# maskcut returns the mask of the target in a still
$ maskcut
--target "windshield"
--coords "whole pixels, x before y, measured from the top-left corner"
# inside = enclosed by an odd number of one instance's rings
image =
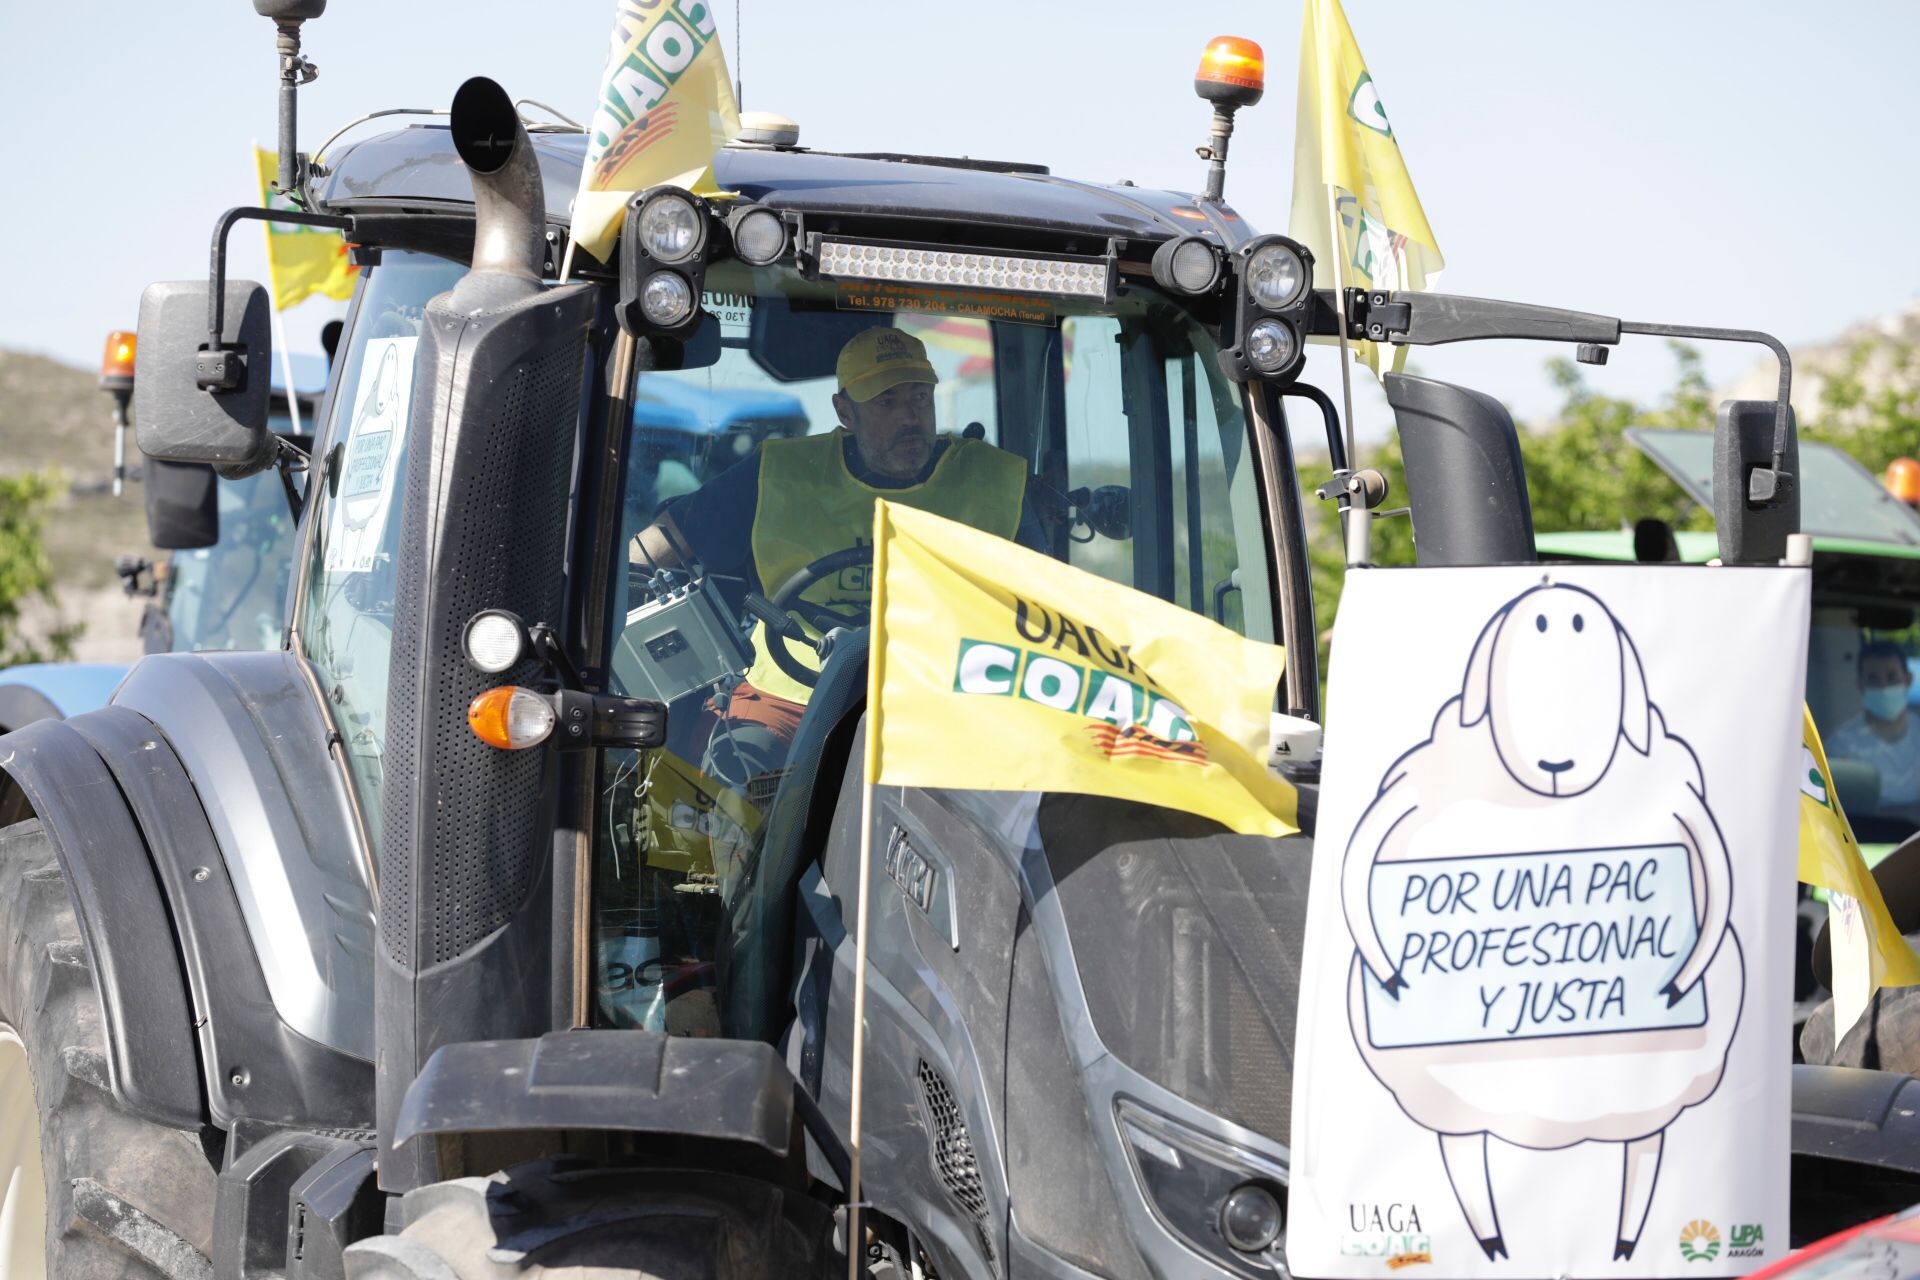
[[[1920,630],[1915,609],[1920,603],[1920,559],[1837,555],[1816,558],[1816,590],[1809,642],[1807,700],[1828,755],[1840,804],[1863,846],[1890,846],[1920,830]]]
[[[341,355],[342,367],[325,436],[325,454],[317,459],[305,592],[296,621],[301,651],[317,668],[376,847],[380,836],[382,766],[397,543],[415,357],[425,303],[454,285],[466,269],[458,264],[421,254],[387,251],[367,275]]]
[[[1920,546],[1920,516],[1898,500],[1868,471],[1848,455],[1828,445],[1803,440],[1799,442],[1801,477],[1801,528],[1808,533],[1891,543],[1904,546]],[[1714,435],[1710,432],[1647,428],[1630,429],[1627,436],[1684,487],[1700,503],[1711,511]]]
[[[913,287],[804,281],[796,272],[724,263],[707,276],[704,325],[684,349],[638,379],[625,485],[628,552],[611,646],[614,688],[671,703],[668,748],[646,758],[610,751],[600,767],[604,810],[596,881],[604,1020],[730,1035],[711,993],[719,942],[745,883],[771,895],[761,841],[787,803],[784,778],[837,789],[838,777],[811,778],[825,734],[865,688],[816,652],[823,633],[861,633],[871,596],[868,545],[876,497],[920,507],[1196,611],[1259,640],[1274,637],[1267,545],[1240,391],[1219,374],[1213,336],[1178,303],[1131,279],[1113,304]],[[839,640],[842,664],[864,672],[864,641]]]

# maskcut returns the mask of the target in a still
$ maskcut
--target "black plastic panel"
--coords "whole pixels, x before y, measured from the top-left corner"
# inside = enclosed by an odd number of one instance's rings
[[[1490,395],[1440,381],[1389,373],[1384,382],[1401,440],[1418,561],[1421,566],[1533,563],[1536,559],[1530,505],[1520,447],[1511,414]]]
[[[584,286],[547,290],[514,277],[475,274],[428,304],[419,350],[402,522],[386,742],[380,962],[376,974],[376,1018],[382,1057],[377,1118],[385,1134],[416,1071],[443,1043],[534,1035],[551,1028],[552,912],[547,897],[558,775],[550,750],[500,751],[479,742],[465,722],[471,698],[497,684],[532,682],[539,673],[534,659],[494,677],[472,669],[460,648],[463,626],[481,608],[505,608],[528,620],[565,625],[567,513],[592,290]],[[402,1190],[437,1176],[421,1143],[382,1162],[381,1186]]]
[[[75,909],[101,1005],[110,1081],[116,1098],[133,1113],[176,1128],[198,1128],[204,1116],[200,1071],[187,992],[168,922],[166,906],[138,828],[106,764],[69,722],[45,719],[0,739],[0,766],[24,792],[54,846]]]
[[[421,1135],[540,1129],[617,1130],[749,1143],[784,1157],[793,1131],[793,1079],[772,1047],[758,1042],[677,1037],[646,1030],[557,1031],[535,1039],[458,1043],[438,1049],[408,1093],[395,1127],[394,1141],[401,1144]]]

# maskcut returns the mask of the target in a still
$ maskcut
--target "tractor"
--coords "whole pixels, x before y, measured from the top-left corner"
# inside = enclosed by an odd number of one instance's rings
[[[870,593],[870,549],[857,537],[791,565],[678,541],[703,490],[723,482],[813,520],[769,458],[847,459],[848,353],[923,364],[936,394],[901,411],[1006,488],[1008,534],[1049,555],[1286,648],[1276,725],[1320,719],[1297,430],[1333,451],[1327,490],[1359,533],[1385,486],[1349,468],[1331,398],[1299,380],[1307,336],[1413,343],[1532,337],[1602,349],[1632,332],[1725,335],[1491,300],[1329,288],[1300,244],[1256,229],[1223,198],[1226,134],[1259,87],[1203,74],[1214,166],[1200,195],[1067,180],[1034,163],[804,149],[791,122],[756,120],[713,159],[722,201],[668,185],[634,193],[608,259],[565,253],[587,137],[534,116],[489,80],[463,84],[448,116],[303,158],[291,144],[301,33],[324,0],[254,0],[276,23],[283,62],[281,182],[299,209],[231,210],[217,221],[209,279],[150,286],[140,311],[141,449],[237,477],[301,463],[266,428],[269,329],[263,289],[225,275],[226,234],[251,218],[340,228],[363,266],[312,448],[279,649],[147,655],[102,708],[0,737],[0,1107],[9,1141],[0,1254],[17,1275],[420,1280],[514,1276],[1255,1277],[1284,1273],[1292,1034],[1318,766],[1292,751],[1303,831],[1281,840],[1237,835],[1190,813],[1076,794],[882,787],[872,803],[873,875],[859,882],[866,621],[833,603]],[[1423,563],[1522,563],[1535,557],[1518,435],[1491,396],[1397,374],[1390,380]],[[1808,1077],[1795,1141],[1814,1176],[1795,1232],[1812,1236],[1918,1198],[1911,1080],[1844,1071]],[[1739,484],[1716,489],[1726,559],[1777,561],[1797,526],[1795,443],[1783,398],[1723,406],[1718,438]],[[719,394],[770,407],[783,424],[689,494],[634,406],[696,406]],[[854,920],[871,904],[859,1195],[852,1188]],[[799,690],[780,752],[750,742],[737,709],[767,664]]]

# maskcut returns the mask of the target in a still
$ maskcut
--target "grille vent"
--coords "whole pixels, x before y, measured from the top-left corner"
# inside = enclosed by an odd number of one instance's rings
[[[932,1157],[940,1181],[961,1208],[978,1221],[984,1221],[987,1215],[987,1204],[974,1148],[959,1105],[943,1078],[923,1059],[918,1064],[918,1076],[926,1117],[933,1138]]]

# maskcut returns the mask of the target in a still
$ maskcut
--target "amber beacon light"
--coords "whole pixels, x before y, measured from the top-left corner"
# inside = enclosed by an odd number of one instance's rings
[[[1252,106],[1260,100],[1264,90],[1264,56],[1260,45],[1252,40],[1230,36],[1221,36],[1210,41],[1202,55],[1194,82],[1196,94],[1209,102],[1230,103],[1233,107]]]
[[[1236,110],[1258,104],[1264,92],[1264,55],[1258,43],[1240,37],[1220,36],[1210,41],[1203,53],[1193,82],[1197,95],[1212,105],[1213,114],[1208,143],[1197,149],[1200,158],[1208,162],[1208,174],[1202,199],[1212,203],[1223,202],[1226,159]]]
[[[128,331],[114,331],[108,336],[100,367],[100,388],[110,391],[131,390],[134,380],[136,334]]]

